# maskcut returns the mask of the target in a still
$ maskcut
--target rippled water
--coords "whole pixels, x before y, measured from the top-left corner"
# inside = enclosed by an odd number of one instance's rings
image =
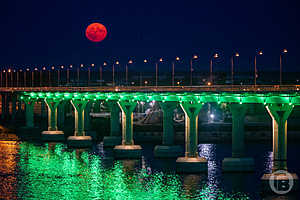
[[[256,159],[256,173],[246,174],[221,174],[221,160],[226,156],[230,156],[231,152],[230,145],[203,144],[199,145],[199,155],[207,158],[209,162],[209,169],[207,174],[178,175],[174,172],[175,160],[156,160],[152,155],[153,145],[143,145],[143,156],[141,160],[127,160],[115,161],[112,156],[112,151],[104,148],[99,144],[90,149],[69,149],[65,144],[57,143],[33,144],[28,142],[0,141],[0,199],[115,199],[212,199],[260,199],[259,184],[259,179],[263,173],[271,171],[271,145],[247,145],[247,154]],[[288,162],[290,170],[299,173],[299,162],[292,157]],[[296,151],[298,145],[289,145],[289,152]]]

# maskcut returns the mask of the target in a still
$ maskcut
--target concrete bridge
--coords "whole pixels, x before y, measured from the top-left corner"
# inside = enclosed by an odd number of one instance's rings
[[[154,150],[154,155],[161,158],[172,157],[177,157],[177,170],[180,172],[207,172],[207,163],[206,159],[198,156],[197,148],[198,144],[198,116],[204,103],[228,103],[232,116],[232,157],[223,159],[223,171],[254,171],[254,159],[247,157],[244,152],[244,120],[247,110],[249,104],[263,104],[267,110],[273,121],[273,157],[274,162],[273,171],[282,170],[287,170],[287,120],[294,107],[300,105],[299,85],[290,85],[282,86],[266,85],[264,86],[216,86],[172,87],[75,87],[68,88],[64,87],[43,87],[21,88],[1,88],[2,98],[2,111],[6,111],[7,99],[11,96],[12,105],[12,110],[15,110],[16,101],[20,100],[26,103],[26,128],[34,128],[34,115],[33,110],[35,102],[44,101],[48,108],[48,129],[41,133],[44,140],[64,140],[63,132],[57,129],[57,114],[58,106],[65,102],[70,102],[74,108],[75,112],[75,120],[74,135],[69,137],[67,141],[70,146],[81,147],[91,146],[93,137],[86,135],[85,128],[86,113],[90,113],[90,106],[91,102],[97,102],[101,101],[105,102],[109,109],[111,114],[111,129],[110,136],[104,138],[104,146],[114,146],[114,153],[117,158],[140,158],[142,147],[134,143],[133,136],[133,113],[137,104],[141,102],[158,101],[163,113],[163,130],[162,145],[157,145]],[[180,157],[182,151],[181,147],[174,144],[173,111],[179,105],[185,113],[185,155]],[[119,113],[120,109],[122,113],[122,132],[119,131]],[[262,180],[269,180],[270,174],[265,174]],[[293,174],[294,179],[297,179],[297,175]]]

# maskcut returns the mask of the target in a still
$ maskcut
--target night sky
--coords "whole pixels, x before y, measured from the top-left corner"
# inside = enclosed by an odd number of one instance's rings
[[[105,61],[120,60],[122,64],[132,57],[137,64],[136,70],[142,70],[146,67],[142,63],[143,59],[147,58],[154,61],[163,56],[166,65],[177,56],[184,58],[184,63],[194,54],[200,55],[197,70],[208,70],[210,57],[216,52],[220,54],[220,58],[216,62],[216,70],[229,69],[230,56],[236,51],[240,52],[239,67],[245,71],[252,70],[253,58],[258,50],[263,49],[264,55],[258,58],[258,65],[260,69],[273,70],[279,70],[279,54],[283,48],[287,48],[289,52],[285,59],[284,71],[300,71],[299,47],[300,28],[299,24],[300,14],[300,7],[296,1],[280,0],[223,1],[219,0],[199,1],[106,1],[93,0],[81,1],[76,0],[70,1],[1,1],[0,10],[1,31],[0,36],[0,65],[5,66],[35,66],[39,67],[45,64],[60,64],[101,63]],[[92,22],[100,22],[107,27],[108,35],[102,43],[92,43],[85,38],[85,28]],[[187,68],[186,64],[181,64],[178,68]]]

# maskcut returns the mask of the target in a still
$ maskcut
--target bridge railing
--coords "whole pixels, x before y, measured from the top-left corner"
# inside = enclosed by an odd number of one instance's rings
[[[94,91],[103,92],[131,92],[129,91],[136,92],[195,92],[255,92],[259,93],[268,92],[298,92],[300,89],[300,85],[255,85],[257,86],[251,85],[214,85],[212,86],[113,86],[101,86],[79,87],[68,86],[50,87],[4,87],[0,88],[0,92],[16,92],[29,91],[27,92],[34,91],[39,91],[58,92],[56,91],[65,92],[71,91],[86,92],[90,92]]]

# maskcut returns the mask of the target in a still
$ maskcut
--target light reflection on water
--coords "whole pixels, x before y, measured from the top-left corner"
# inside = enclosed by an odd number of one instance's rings
[[[114,161],[113,157],[113,153],[111,149],[103,149],[102,144],[97,144],[91,149],[70,149],[64,144],[57,143],[37,144],[33,144],[26,142],[19,143],[12,141],[1,141],[0,146],[0,199],[14,199],[18,198],[23,199],[258,199],[257,195],[252,195],[257,193],[257,189],[253,186],[253,191],[249,191],[249,186],[254,179],[250,179],[250,183],[245,181],[245,174],[222,174],[220,167],[221,161],[218,149],[223,151],[226,147],[221,148],[215,144],[199,144],[199,156],[205,157],[208,161],[208,174],[201,174],[179,175],[171,171],[157,170],[157,162],[153,161],[149,155],[145,152],[140,160],[128,160]],[[272,168],[272,153],[266,151],[263,162],[263,170],[268,173]],[[164,167],[174,169],[175,161],[165,161]],[[152,148],[146,147],[149,151],[152,152]],[[163,163],[161,159],[158,163]],[[173,168],[168,166],[173,164]]]
[[[1,174],[12,174],[11,182],[7,181],[1,186],[1,198],[6,199],[13,199],[17,198],[26,199],[192,199],[234,199],[248,199],[247,195],[242,193],[238,194],[225,193],[215,184],[214,171],[209,170],[207,183],[207,175],[177,175],[173,173],[153,172],[149,163],[146,162],[144,157],[140,160],[129,160],[113,161],[105,157],[102,147],[96,146],[94,153],[86,149],[69,149],[63,144],[58,144],[52,143],[41,145],[36,145],[25,142],[18,144],[0,144],[0,157],[2,161],[6,160],[6,162],[1,162]],[[216,146],[212,145],[207,145],[203,147],[203,152],[213,152]],[[103,164],[109,160],[114,164],[108,165]]]

